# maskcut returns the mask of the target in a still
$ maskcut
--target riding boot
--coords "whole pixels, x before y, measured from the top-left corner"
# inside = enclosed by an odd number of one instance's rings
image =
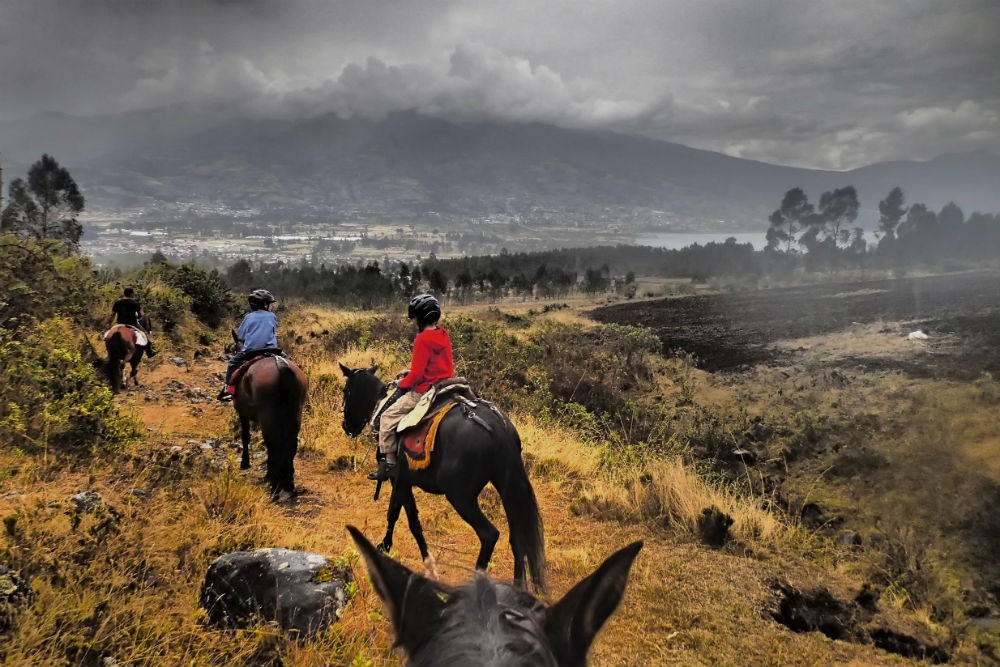
[[[219,393],[217,397],[217,401],[227,402],[233,400],[233,394],[229,393],[228,386],[222,389]]]
[[[146,347],[146,356],[152,358],[158,353],[154,348],[153,344],[150,340]]]
[[[367,476],[369,480],[384,482],[391,478],[395,479],[397,472],[397,463],[394,461],[388,461],[385,457],[379,460],[378,469]]]

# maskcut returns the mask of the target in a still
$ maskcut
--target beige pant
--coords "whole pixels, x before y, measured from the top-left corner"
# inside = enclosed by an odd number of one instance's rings
[[[379,450],[384,454],[396,451],[396,426],[417,404],[423,395],[423,393],[410,390],[384,411],[381,417],[379,435]]]

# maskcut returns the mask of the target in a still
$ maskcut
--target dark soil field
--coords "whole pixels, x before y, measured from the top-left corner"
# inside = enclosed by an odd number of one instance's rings
[[[648,326],[657,333],[667,354],[679,349],[696,355],[698,366],[707,371],[735,370],[755,364],[778,361],[789,352],[774,345],[780,341],[833,333],[858,325],[884,321],[894,334],[925,328],[932,340],[946,336],[957,340],[958,346],[948,355],[929,356],[926,362],[907,370],[912,374],[946,376],[969,380],[984,371],[1000,371],[1000,272],[975,272],[940,276],[844,283],[830,283],[733,294],[713,294],[620,304],[596,309],[589,314],[599,321]],[[874,361],[858,357],[852,361],[862,365]]]

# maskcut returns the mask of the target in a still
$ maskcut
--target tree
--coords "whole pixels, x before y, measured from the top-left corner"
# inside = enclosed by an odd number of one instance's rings
[[[814,213],[813,205],[809,204],[806,194],[801,188],[796,187],[786,192],[782,201],[780,208],[774,211],[769,218],[770,226],[768,233],[768,247],[773,250],[777,249],[779,243],[784,242],[786,246],[786,252],[790,252],[792,242],[796,233],[806,218]]]
[[[944,227],[953,229],[959,227],[965,223],[965,218],[964,213],[960,207],[955,202],[951,201],[942,208],[937,217],[939,224]]]
[[[907,211],[905,205],[905,195],[899,186],[893,188],[885,199],[879,202],[878,206],[880,215],[879,222],[879,228],[882,232],[885,238],[893,239],[897,228]]]
[[[82,227],[77,220],[77,215],[83,211],[85,201],[75,181],[66,169],[50,156],[46,154],[29,169],[27,181],[16,179],[10,183],[8,204],[0,216],[0,230],[38,239],[58,239],[76,247],[82,234]]]
[[[819,206],[819,214],[817,222],[820,226],[825,238],[833,240],[835,246],[850,244],[851,232],[845,226],[854,222],[857,218],[860,206],[855,188],[851,185],[825,192],[821,196]]]

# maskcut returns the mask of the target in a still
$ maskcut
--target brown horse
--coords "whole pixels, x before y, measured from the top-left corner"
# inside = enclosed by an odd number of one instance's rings
[[[139,386],[137,375],[137,368],[148,346],[137,344],[136,331],[128,326],[119,324],[108,330],[104,337],[108,360],[106,368],[113,392],[118,393],[123,385],[127,387],[128,379],[124,377],[125,363],[129,364],[131,368],[128,378],[132,379],[135,386]]]
[[[268,457],[265,478],[270,485],[271,498],[277,500],[282,490],[295,496],[293,460],[296,453],[303,412],[307,397],[308,381],[301,369],[292,361],[282,356],[274,356],[255,362],[239,379],[233,402],[240,421],[242,448],[241,468],[246,469],[250,467],[249,450],[251,421],[259,425]]]

